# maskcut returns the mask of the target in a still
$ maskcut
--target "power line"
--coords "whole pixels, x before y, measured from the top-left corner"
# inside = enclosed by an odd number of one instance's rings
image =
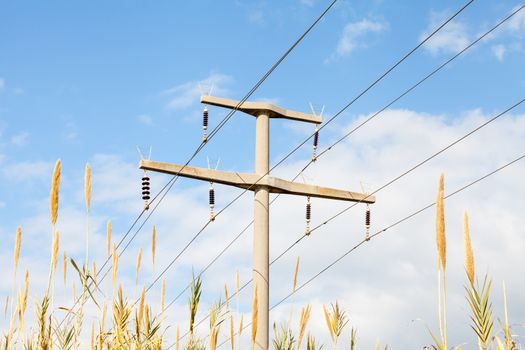
[[[183,166],[180,171],[169,180],[152,200],[152,204],[160,194],[165,190],[165,192],[135,233],[118,256],[121,256],[148,220],[178,179],[179,175],[184,169],[197,155],[204,147],[218,132],[228,121],[239,108],[266,80],[273,72],[286,58],[295,48],[310,32],[332,7],[338,0],[333,0],[307,29],[286,51],[255,84],[243,98],[236,107],[232,109],[222,121],[210,132],[206,142],[202,142],[197,148],[187,162]],[[120,246],[132,230],[144,213],[146,209],[143,209],[126,233],[118,243],[117,248]],[[99,271],[106,267],[111,258],[113,253],[110,253]],[[80,296],[71,308],[71,311],[75,307],[82,298]],[[107,276],[109,269],[108,269],[101,280],[102,280]],[[60,322],[60,326],[63,323],[64,319]],[[191,244],[196,237],[189,242]],[[90,287],[92,286],[92,282],[90,282]],[[81,293],[84,294],[85,290]],[[209,224],[208,222],[205,227]]]
[[[363,200],[371,196],[388,187],[399,180],[436,157],[470,136],[489,124],[493,122],[502,116],[516,108],[524,102],[525,102],[525,98],[524,98],[488,120],[470,131],[438,151],[426,158],[407,170],[378,188],[368,195]],[[317,230],[331,221],[340,216],[360,203],[356,202],[337,213],[310,230],[311,233]],[[287,253],[307,236],[304,234],[299,238],[275,258],[272,260],[271,265]],[[245,283],[240,290],[244,288],[253,281],[251,280]],[[196,327],[208,318],[207,317],[201,320],[194,326]],[[184,338],[187,334],[186,332],[182,338]]]
[[[392,66],[388,69],[378,78],[359,94],[339,112],[335,115],[326,123],[321,128],[320,126],[319,131],[331,122],[360,98],[403,62],[440,30],[457,16],[472,3],[474,2],[474,0],[470,0],[430,34],[422,41],[400,59]],[[228,208],[243,195],[257,184],[265,176],[281,164],[294,153],[314,135],[312,134],[290,152],[275,165],[265,174],[259,178],[256,182],[245,189],[219,212],[214,216],[216,217]],[[167,268],[162,271],[148,287],[147,290],[151,289],[154,284],[159,281],[163,274],[170,268],[180,255],[179,253],[170,263]],[[200,235],[210,222],[209,221],[197,232],[196,236]],[[245,99],[237,104],[236,109],[245,101]],[[197,238],[195,237],[190,241],[192,242]],[[135,305],[138,301],[138,298],[135,302]]]
[[[491,33],[525,7],[524,5],[516,10],[511,14],[499,22],[493,27],[475,40],[470,44],[451,58],[439,66],[400,95],[349,132],[328,147],[316,157],[319,158],[343,140],[348,137],[364,125],[376,117],[396,102],[441,70],[447,65]],[[246,232],[253,222],[253,219],[212,261],[198,275],[199,277],[210,268],[211,265],[221,257],[224,253],[234,242],[238,240],[240,236]],[[168,304],[167,308],[169,308],[172,304],[177,301],[189,287],[189,284]],[[304,236],[299,239],[291,246],[277,257],[272,263],[276,261],[290,250],[304,238]],[[291,181],[295,181],[313,162],[311,159]],[[280,195],[279,193],[272,201],[272,204]],[[357,202],[352,207],[358,204]],[[394,182],[398,180],[399,179],[395,179]],[[391,184],[390,182],[387,186]]]
[[[321,275],[367,242],[364,238],[357,244],[329,264],[309,279],[287,295],[271,307],[270,310],[272,310],[283,303],[295,294],[311,283]],[[447,199],[486,179],[491,176],[512,165],[525,158],[525,154],[524,154],[483,176],[458,189],[443,198]],[[388,230],[404,222],[409,220],[427,210],[435,205],[435,201],[421,208],[376,232],[370,236],[370,239],[374,238],[384,233]],[[229,338],[217,346],[219,347],[228,342]],[[252,324],[250,323],[243,327],[243,331]],[[328,219],[326,223],[336,218],[333,217]]]

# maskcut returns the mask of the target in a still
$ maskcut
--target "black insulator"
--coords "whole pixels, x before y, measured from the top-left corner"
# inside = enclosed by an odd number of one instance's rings
[[[206,129],[208,126],[208,111],[206,110],[204,110],[203,115],[203,125]]]
[[[142,178],[142,199],[145,200],[149,200],[150,198],[150,186],[149,177],[145,176],[143,177]]]
[[[371,220],[371,214],[370,209],[367,208],[365,216],[365,224],[366,226],[370,226]]]
[[[310,220],[311,218],[311,204],[309,203],[307,203],[306,208],[306,220]]]
[[[314,134],[314,140],[313,144],[315,148],[316,146],[317,148],[318,144],[319,133],[317,129]]]
[[[209,191],[209,202],[210,206],[216,205],[215,204],[215,193],[213,188],[212,187]]]

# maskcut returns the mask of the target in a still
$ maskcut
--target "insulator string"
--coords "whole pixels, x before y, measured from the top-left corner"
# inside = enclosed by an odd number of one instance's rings
[[[315,162],[317,159],[317,151],[319,135],[319,131],[318,124],[317,124],[315,129],[313,143],[313,147],[312,162]]]
[[[369,205],[367,203],[367,206],[365,214],[365,240],[368,241],[370,240],[370,235],[371,217],[371,213]]]
[[[214,221],[215,219],[214,207],[215,205],[215,192],[213,187],[213,183],[210,183],[209,193],[209,197],[210,215],[210,221]]]
[[[306,212],[306,227],[305,234],[308,235],[310,234],[310,230],[311,214],[311,201],[309,196],[307,197]]]
[[[208,137],[207,134],[208,124],[209,118],[208,113],[208,109],[207,105],[205,105],[203,113],[203,132],[202,143],[207,142]]]
[[[150,191],[150,178],[148,177],[146,172],[144,172],[144,176],[142,178],[142,198],[144,201],[144,209],[147,210],[149,209]]]

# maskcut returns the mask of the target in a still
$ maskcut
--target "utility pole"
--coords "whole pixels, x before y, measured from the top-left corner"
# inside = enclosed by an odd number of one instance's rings
[[[245,173],[229,172],[144,160],[139,163],[141,169],[159,172],[243,188],[254,192],[254,225],[253,248],[253,278],[254,286],[257,290],[258,310],[257,331],[255,345],[256,350],[268,350],[269,338],[269,193],[278,193],[365,203],[375,203],[375,198],[362,193],[358,193],[306,184],[292,182],[278,178],[269,175],[269,118],[281,118],[317,124],[322,123],[322,117],[283,109],[265,102],[243,102],[237,110],[256,117],[255,173]],[[232,109],[239,105],[239,101],[215,97],[206,95],[201,97],[201,103]]]

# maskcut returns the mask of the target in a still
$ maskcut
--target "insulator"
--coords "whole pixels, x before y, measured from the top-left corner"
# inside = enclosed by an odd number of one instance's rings
[[[311,204],[309,203],[307,203],[306,208],[306,220],[310,220],[311,218]]]
[[[367,205],[367,208],[365,214],[365,240],[368,241],[370,240],[370,234],[371,216],[371,212],[369,207]]]
[[[213,207],[215,203],[215,193],[213,188],[210,188],[209,193],[209,201],[210,207]]]
[[[144,206],[145,210],[148,210],[149,208],[150,192],[150,180],[148,176],[143,176],[142,179],[142,198],[144,201]]]
[[[205,142],[207,141],[207,137],[208,119],[208,109],[206,105],[203,112],[203,136],[202,141]]]
[[[309,235],[311,231],[310,230],[311,212],[311,208],[310,197],[307,197],[306,212],[306,227],[305,234],[308,235]]]
[[[312,156],[312,160],[314,163],[317,159],[317,147],[318,145],[319,131],[317,126],[314,133],[313,150]]]
[[[213,187],[210,187],[209,192],[209,197],[210,215],[210,221],[214,221],[215,219],[214,209],[215,203],[215,192]]]

